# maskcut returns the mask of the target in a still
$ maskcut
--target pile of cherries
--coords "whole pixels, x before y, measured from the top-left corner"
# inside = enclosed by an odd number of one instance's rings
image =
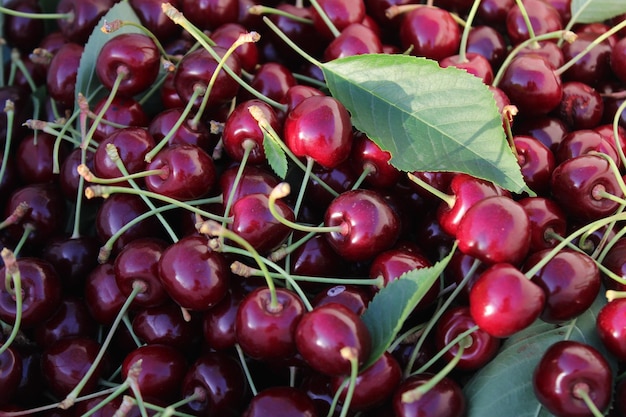
[[[60,0],[52,10],[35,0],[8,0],[1,8],[5,59],[0,76],[2,166],[0,170],[2,273],[6,283],[0,287],[0,416],[355,416],[464,416],[469,406],[461,389],[471,376],[497,356],[503,341],[539,320],[559,327],[587,312],[606,289],[607,300],[597,316],[597,333],[604,349],[568,339],[554,344],[539,359],[532,382],[538,402],[556,416],[626,416],[626,385],[621,364],[626,360],[626,239],[623,235],[626,161],[626,14],[598,23],[569,25],[571,0],[435,0],[433,5],[414,0],[318,0],[310,3],[244,0],[100,0]],[[410,54],[461,68],[481,78],[493,92],[511,148],[532,194],[516,194],[464,172],[400,172],[389,163],[390,154],[352,126],[349,110],[329,94],[316,62],[367,53]],[[427,290],[385,353],[372,358],[376,342],[362,317],[372,299],[401,276],[432,266],[452,253],[443,275]],[[92,60],[93,74],[81,73],[94,52],[89,36],[102,30],[111,34]],[[139,21],[100,20],[115,7],[131,7]],[[76,79],[90,78],[97,88],[80,92]],[[299,54],[281,38],[280,32],[312,58]]]

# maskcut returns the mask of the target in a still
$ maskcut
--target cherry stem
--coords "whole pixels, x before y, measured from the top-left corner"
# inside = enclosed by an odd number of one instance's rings
[[[105,339],[102,343],[98,353],[90,367],[82,378],[74,388],[59,405],[59,408],[66,409],[72,406],[76,401],[76,399],[95,371],[102,360],[124,315],[125,315],[132,302],[138,294],[145,292],[147,288],[144,282],[137,280],[133,282],[132,290],[122,306],[113,322]]]
[[[44,19],[53,20],[62,19],[70,21],[74,20],[74,13],[71,11],[67,13],[33,13],[17,11],[0,5],[0,13],[22,18],[31,19]]]
[[[276,25],[266,16],[263,16],[263,20],[274,33],[278,36],[291,48],[302,57],[317,67],[322,68],[323,64],[319,61],[314,58],[297,45]]]
[[[480,328],[476,325],[472,327],[459,334],[445,346],[440,350],[431,358],[418,369],[414,372],[411,373],[411,375],[419,374],[427,371],[431,367],[449,350],[456,345],[461,343],[463,339],[468,340],[473,340],[470,336]],[[467,347],[471,346],[471,342],[470,344],[465,346]]]
[[[440,190],[432,186],[418,177],[411,173],[407,173],[408,178],[413,182],[440,199],[449,206],[447,207],[453,208],[455,204],[456,199],[454,195],[445,194]]]
[[[506,58],[498,70],[491,84],[493,87],[497,87],[510,63],[513,61],[521,50],[527,47],[532,47],[533,43],[545,40],[558,39],[564,39],[571,43],[577,38],[575,33],[563,30],[559,30],[557,31],[551,32],[537,36],[523,41],[516,46],[508,53]]]
[[[16,48],[14,48],[11,53],[12,73],[13,71],[13,67],[17,67],[20,71],[24,77],[27,82],[32,94],[38,89],[30,73],[21,58],[19,50]],[[39,107],[39,99],[33,95],[33,101],[37,106],[34,112],[38,113]],[[12,84],[14,80],[10,79],[9,83]]]
[[[5,266],[5,285],[8,293],[12,295],[15,299],[15,318],[10,335],[4,343],[0,347],[0,355],[5,352],[8,347],[13,343],[18,334],[21,323],[22,313],[23,296],[21,284],[21,275],[16,256],[13,251],[7,248],[3,248],[0,254]]]
[[[282,308],[277,298],[275,285],[268,269],[262,258],[254,247],[246,240],[237,234],[216,222],[216,221],[210,220],[196,223],[196,228],[199,233],[207,235],[211,237],[219,237],[231,240],[249,252],[249,254],[256,262],[263,273],[270,295],[270,302],[267,308],[271,311],[276,311]]]
[[[610,302],[616,299],[626,298],[626,291],[608,290],[605,293],[605,298],[606,296],[608,302]]]
[[[22,248],[25,244],[30,234],[35,228],[31,223],[26,223],[23,227],[23,232],[20,238],[20,239],[13,250],[14,253],[16,257],[17,257]]]
[[[232,184],[231,190],[228,196],[227,202],[224,211],[224,216],[229,216],[231,208],[234,203],[234,199],[237,194],[237,190],[244,172],[249,156],[252,151],[256,146],[256,142],[250,139],[243,140],[242,146],[244,150],[244,153],[238,167],[238,169]]]
[[[322,20],[335,38],[339,36],[340,32],[335,25],[331,20],[326,12],[319,4],[317,0],[310,0],[310,2],[313,7],[317,12]]]
[[[591,413],[592,413],[594,417],[601,417],[605,415],[598,409],[596,405],[592,400],[589,395],[590,388],[588,384],[584,382],[579,382],[574,385],[572,393],[574,397],[583,400]]]
[[[472,28],[472,24],[478,10],[478,8],[482,0],[474,0],[471,7],[465,22],[465,25],[461,37],[459,51],[459,61],[463,63],[468,61],[466,56],[467,52],[467,45],[470,32]]]
[[[314,232],[321,233],[336,232],[344,235],[349,233],[349,226],[345,222],[335,226],[312,226],[301,224],[288,220],[277,211],[276,206],[276,201],[277,199],[286,197],[290,192],[291,188],[288,182],[281,182],[271,192],[269,196],[268,207],[272,215],[281,223],[295,230],[306,232]]]
[[[215,44],[198,28],[194,25],[179,11],[169,3],[162,3],[162,11],[175,23],[182,27],[192,36],[197,40],[199,44],[207,50],[218,63],[221,59],[221,58],[212,47],[211,43]],[[282,111],[287,111],[287,106],[265,96],[248,84],[229,67],[226,64],[223,68],[227,73],[229,75],[238,82],[240,86],[257,98]]]
[[[348,413],[349,409],[354,393],[356,385],[356,381],[358,374],[358,354],[355,348],[350,346],[346,346],[340,349],[340,353],[343,359],[350,361],[351,369],[349,380],[348,389],[343,403],[341,412],[339,417],[346,417]]]
[[[518,108],[513,105],[506,105],[503,109],[502,115],[506,134],[509,145],[513,154],[518,162],[520,161],[520,157],[514,142],[514,136],[512,130],[512,122],[514,117],[518,112]]]
[[[259,393],[258,392],[253,380],[251,373],[247,364],[246,358],[244,353],[238,343],[236,343],[235,346],[241,365],[251,390],[252,395],[255,396]]]
[[[523,19],[529,35],[529,39],[533,40],[533,44],[530,46],[534,48],[538,47],[538,43],[536,39],[536,35],[532,26],[532,22],[531,22],[524,4],[523,4],[522,0],[516,0],[516,3],[519,9]]]
[[[168,169],[165,168],[148,170],[118,177],[110,178],[104,178],[98,177],[84,164],[80,164],[77,168],[77,170],[80,174],[81,178],[91,183],[96,184],[108,185],[143,178],[154,175],[161,176],[169,173]]]
[[[404,392],[401,397],[401,401],[405,403],[417,401],[432,388],[441,381],[454,369],[461,358],[466,347],[471,346],[472,340],[469,336],[464,337],[458,343],[458,350],[453,358],[436,374],[425,383],[414,389]],[[474,331],[479,326],[475,326]]]
[[[286,17],[292,20],[303,23],[308,24],[313,24],[312,19],[304,18],[285,11],[280,9],[267,6],[259,5],[253,5],[248,8],[248,13],[255,15],[260,15],[271,14]]]
[[[277,249],[268,256],[272,261],[279,261],[283,259],[316,235],[318,232],[308,232],[308,233],[295,242],[281,247]]]
[[[560,75],[566,71],[575,64],[584,56],[596,46],[614,34],[626,27],[626,19],[618,24],[612,27],[608,30],[598,37],[580,52],[559,68],[555,70],[555,75]]]
[[[23,201],[23,202],[19,203],[13,212],[3,220],[0,224],[0,231],[10,225],[13,225],[19,223],[29,210],[29,206],[27,202]]]
[[[148,417],[147,411],[145,405],[138,383],[138,378],[141,371],[141,366],[143,359],[138,359],[131,367],[128,372],[126,381],[128,381],[128,385],[135,396],[135,400],[136,404],[140,411],[142,417]]]
[[[426,4],[413,4],[393,5],[385,10],[385,15],[388,19],[392,19],[401,14],[407,13],[417,8],[422,7],[433,7],[433,0],[428,0]],[[458,24],[463,27],[465,26],[466,22],[455,13],[450,13],[450,17]],[[412,46],[408,49],[411,50]]]
[[[104,407],[110,402],[121,395],[125,391],[129,388],[128,382],[124,381],[123,383],[117,386],[115,390],[106,397],[87,412],[81,415],[81,417],[89,417]],[[135,366],[135,364],[132,365]]]
[[[11,148],[15,109],[14,102],[10,100],[6,100],[5,103],[4,112],[6,115],[6,129],[5,142],[2,160],[2,164],[0,167],[0,182],[4,177],[5,173]]]

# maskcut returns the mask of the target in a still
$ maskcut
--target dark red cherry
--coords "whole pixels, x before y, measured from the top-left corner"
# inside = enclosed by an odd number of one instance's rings
[[[182,12],[190,21],[201,29],[215,29],[223,24],[237,22],[239,15],[239,2],[235,0],[182,0]]]
[[[266,62],[257,67],[250,82],[250,86],[252,87],[264,96],[279,102],[283,99],[287,91],[292,87],[297,84],[297,82],[292,72],[284,65],[277,62]],[[246,91],[242,91],[241,99],[248,100],[253,98],[250,93]]]
[[[115,0],[60,0],[56,7],[57,13],[73,13],[73,18],[69,19],[61,18],[56,21],[59,28],[65,37],[71,41],[81,44],[85,44],[101,17],[108,12],[111,7],[115,4]]]
[[[123,77],[117,88],[117,94],[124,96],[134,96],[144,91],[154,83],[159,73],[160,65],[160,55],[156,45],[150,37],[142,33],[123,33],[110,39],[102,46],[95,63],[96,74],[104,87],[111,91],[121,72]]]
[[[63,195],[68,201],[76,201],[79,195],[83,200],[83,202],[88,201],[85,196],[82,189],[80,195],[78,191],[79,180],[81,178],[77,171],[77,167],[83,162],[81,155],[82,151],[79,146],[69,153],[61,165],[58,181]],[[93,172],[93,152],[87,152],[84,164]],[[94,203],[97,200],[93,200]]]
[[[276,289],[277,305],[272,306],[269,288],[261,287],[246,295],[239,306],[237,312],[235,328],[236,339],[242,350],[250,357],[263,360],[272,360],[289,358],[296,354],[296,347],[295,336],[296,328],[305,310],[303,303],[295,292],[280,288]]]
[[[588,85],[580,82],[573,81],[563,83],[563,94],[561,102],[557,110],[559,116],[572,130],[587,129],[595,128],[601,121],[604,109],[604,104],[602,98],[598,92]]]
[[[444,58],[458,53],[461,35],[459,27],[448,11],[437,7],[419,7],[405,14],[402,20],[400,27],[400,38],[403,51],[411,48],[411,54],[415,56],[425,57],[439,61]]]
[[[18,351],[12,346],[8,346],[0,355],[0,405],[4,406],[13,401],[19,385],[22,375],[22,359]]]
[[[551,257],[545,265],[530,279],[544,289],[546,296],[545,306],[540,316],[542,320],[551,323],[564,323],[578,316],[587,310],[595,300],[600,290],[601,282],[599,269],[593,259],[584,253],[564,248]],[[550,254],[551,249],[544,249],[529,256],[523,267],[524,271],[528,271]]]
[[[556,9],[546,2],[539,0],[525,0],[524,4],[525,8],[524,13],[516,3],[508,12],[506,20],[507,35],[513,44],[517,44],[529,38],[529,31],[525,19],[529,19],[535,35],[540,35],[555,31],[562,29],[563,25],[560,14]],[[528,15],[525,18],[524,14]]]
[[[594,87],[611,78],[612,72],[610,62],[612,48],[610,43],[606,40],[596,45],[588,52],[577,60],[574,65],[565,71],[562,76],[564,81],[578,81]],[[562,47],[564,57],[566,62],[572,59],[592,44],[598,36],[593,33],[578,33],[576,39],[571,43],[565,42]]]
[[[73,107],[75,100],[75,87],[79,64],[84,48],[81,44],[70,42],[61,47],[54,55],[48,67],[47,72],[46,84],[48,95],[64,107]]]
[[[318,293],[316,297],[312,300],[312,304],[314,307],[332,303],[337,303],[342,304],[352,310],[358,315],[362,315],[366,309],[372,297],[370,293],[367,290],[360,286],[335,285]]]
[[[161,283],[159,271],[159,261],[167,245],[162,240],[151,238],[135,239],[125,246],[116,257],[114,264],[116,281],[119,288],[126,297],[130,295],[136,285],[140,283],[143,287],[136,296],[133,301],[133,305],[144,307],[152,307],[164,304],[168,299],[168,295]]]
[[[277,248],[285,241],[291,232],[291,228],[287,227],[276,219],[269,208],[269,198],[266,194],[254,193],[243,197],[237,200],[232,207],[233,222],[229,226],[230,229],[245,239],[260,253],[268,253]],[[295,221],[295,216],[293,211],[283,200],[279,200],[275,201],[275,208],[279,215],[290,221]]]
[[[566,215],[562,208],[557,205],[553,200],[545,197],[528,197],[517,201],[524,209],[530,221],[530,232],[531,236],[529,252],[531,254],[542,249],[547,249],[555,246],[560,242],[554,236],[550,236],[551,232],[563,237],[567,234],[567,226]]]
[[[230,198],[230,194],[234,193],[232,200],[234,202],[243,197],[250,194],[261,193],[269,195],[274,188],[279,182],[279,178],[267,170],[260,167],[246,165],[240,178],[236,189],[233,188],[234,183],[239,167],[235,165],[224,170],[220,176],[219,181],[220,189],[225,199]]]
[[[93,339],[84,337],[74,337],[72,338],[62,338],[43,351],[41,358],[41,364],[42,374],[50,391],[59,398],[62,399],[70,393],[92,366],[101,346],[98,342]],[[103,377],[104,372],[107,368],[107,360],[105,356],[105,360],[100,362],[80,393],[87,394],[95,391],[98,385],[99,378]]]
[[[520,120],[520,124],[516,122],[513,127],[515,134],[532,136],[548,147],[552,152],[556,152],[559,145],[565,135],[568,131],[567,127],[561,119],[547,116],[532,117],[534,118]]]
[[[624,320],[626,317],[626,299],[621,298],[617,298],[610,301],[601,308],[597,316],[596,323],[596,328],[599,336],[603,344],[609,352],[621,361],[626,357],[626,340],[625,335],[626,327]]]
[[[534,44],[534,42],[525,47],[521,48],[516,56],[519,56],[531,54],[538,55],[547,60],[547,61],[553,69],[557,69],[562,66],[565,62],[562,50],[557,43],[549,41],[545,41]]]
[[[340,32],[349,25],[353,23],[359,23],[363,21],[366,12],[364,0],[350,0],[346,1],[334,0],[322,0],[317,3],[338,31]],[[333,39],[333,35],[316,8],[311,7],[311,12],[314,26],[317,32],[326,39]]]
[[[471,288],[480,275],[488,268],[488,265],[482,263],[475,258],[460,251],[455,251],[444,273],[445,284],[450,284],[454,283],[457,285],[464,281],[465,285],[459,295],[459,299],[465,304],[467,304],[468,299]],[[479,264],[475,265],[476,261]]]
[[[364,181],[375,188],[385,188],[390,187],[398,182],[402,173],[389,163],[392,155],[388,152],[383,150],[372,140],[362,133],[361,135],[355,135],[349,160],[353,167],[355,173],[360,173],[367,169],[369,172]]]
[[[539,195],[547,195],[550,189],[550,181],[553,169],[557,166],[553,152],[548,147],[532,136],[518,135],[513,137],[513,140],[516,151],[518,162],[520,166],[525,183],[529,186],[529,188]]]
[[[281,414],[287,416],[289,415],[307,417],[314,417],[318,415],[313,401],[302,391],[296,388],[285,386],[275,386],[263,390],[253,397],[241,417],[259,417],[272,415],[277,416]]]
[[[115,96],[110,104],[103,113],[103,119],[116,124],[127,127],[138,127],[145,128],[149,123],[149,119],[147,114],[142,105],[136,99],[129,97]],[[94,133],[94,137],[98,142],[102,141],[107,137],[117,132],[119,128],[113,125],[105,123],[98,124]],[[108,97],[105,97],[96,103],[93,110],[95,114],[99,114],[106,103]]]
[[[99,244],[96,238],[89,236],[83,236],[79,237],[70,237],[58,238],[50,241],[47,246],[43,248],[42,258],[51,263],[61,278],[65,290],[76,292],[82,291],[87,275],[96,267],[98,258]]]
[[[613,74],[623,82],[626,82],[626,71],[623,66],[626,65],[626,41],[622,39],[615,44],[612,48],[610,62],[611,67]]]
[[[248,30],[242,24],[233,22],[220,25],[216,30],[211,33],[211,38],[216,45],[226,49],[230,48],[232,44],[236,41],[241,34],[248,33]],[[243,70],[250,72],[254,72],[255,68],[259,63],[259,52],[256,43],[249,42],[241,45],[235,50],[235,52],[239,58]]]
[[[297,85],[290,87],[287,91],[281,102],[287,105],[287,113],[288,113],[303,100],[308,97],[314,95],[318,95],[320,96],[325,95],[322,91],[317,88],[310,86],[301,84],[297,84]]]
[[[214,141],[207,126],[201,122],[195,126],[191,126],[190,122],[194,116],[188,116],[176,130],[169,140],[168,144],[188,144],[195,145],[208,152],[212,151],[215,145]],[[148,127],[148,132],[157,143],[172,131],[182,115],[184,109],[180,107],[164,109],[152,118]]]
[[[610,215],[617,210],[619,203],[597,194],[602,192],[606,192],[621,197],[621,192],[614,174],[611,170],[608,161],[601,157],[593,155],[580,155],[564,162],[557,166],[553,172],[551,184],[553,198],[561,207],[566,208],[568,216],[583,221],[593,220]]]
[[[113,263],[105,263],[95,267],[92,271],[86,278],[84,293],[85,301],[90,313],[95,320],[101,324],[106,325],[110,325],[114,320],[125,301],[125,297],[117,285]]]
[[[307,187],[305,196],[310,204],[315,207],[324,210],[337,195],[346,191],[353,189],[359,175],[353,168],[349,158],[333,168],[325,168],[320,165],[315,165],[312,171],[320,180],[337,193],[336,196],[332,194],[315,179],[311,179]]]
[[[540,56],[530,54],[514,58],[506,69],[498,87],[502,89],[514,105],[518,107],[520,115],[529,116],[544,115],[557,108],[562,98],[562,89],[561,80],[547,60]]]
[[[556,154],[557,162],[561,163],[575,157],[593,152],[600,152],[609,156],[616,164],[621,165],[621,161],[613,144],[608,141],[599,133],[594,130],[585,129],[573,131],[566,134],[558,148]]]
[[[159,306],[145,309],[138,312],[132,319],[132,326],[133,330],[140,340],[144,341],[148,344],[165,344],[186,352],[190,351],[193,347],[197,338],[198,322],[192,317],[192,321],[185,321],[180,307],[174,303],[170,303]]]
[[[334,250],[344,258],[353,261],[366,260],[391,247],[397,241],[400,231],[400,226],[397,214],[380,194],[370,190],[359,189],[345,192],[334,199],[327,208],[324,218],[325,226],[333,226],[342,227],[342,231],[326,233],[324,235]]]
[[[509,264],[502,263],[493,265],[481,274],[470,290],[469,304],[471,316],[481,329],[495,337],[506,338],[527,327],[538,318],[544,308],[546,296],[542,288],[523,275],[520,270]]]
[[[165,249],[158,263],[158,275],[165,291],[181,306],[188,309],[201,311],[209,309],[220,301],[227,293],[230,274],[228,264],[223,255],[210,249],[206,236],[192,235],[183,238]]]
[[[488,60],[484,56],[471,52],[467,52],[465,61],[461,61],[459,54],[452,55],[442,59],[439,63],[442,68],[450,67],[452,66],[466,71],[471,74],[476,76],[482,80],[484,84],[489,85],[492,83],[494,76],[492,67]]]
[[[589,408],[581,396],[579,391],[584,391],[596,407],[601,411],[606,410],[610,403],[613,381],[611,369],[607,361],[598,350],[587,344],[571,340],[563,340],[555,343],[546,350],[535,368],[532,381],[535,395],[541,404],[551,413],[558,416],[586,416],[590,413]]]
[[[4,35],[9,46],[19,49],[24,52],[30,53],[34,48],[38,46],[38,42],[44,37],[45,28],[43,19],[32,19],[24,17],[15,16],[6,14],[4,25]],[[18,12],[38,14],[42,12],[42,6],[36,1],[19,1],[13,0],[4,4],[4,7]]]
[[[186,404],[185,408],[191,410],[195,415],[209,417],[232,417],[239,416],[244,405],[243,399],[246,393],[246,382],[241,366],[237,360],[225,354],[216,352],[207,352],[197,358],[187,371],[181,385],[181,392],[184,399],[199,391],[204,397]]]
[[[393,396],[392,402],[394,411],[396,417],[425,416],[450,417],[461,417],[465,415],[466,411],[466,400],[460,386],[451,378],[445,377],[418,399],[414,401],[403,401],[402,397],[404,393],[409,392],[427,383],[434,375],[429,373],[419,373],[411,376],[403,381],[396,390]]]
[[[55,157],[58,164],[62,164],[68,154],[70,149],[65,142],[62,141],[55,154],[55,147],[56,137],[50,134],[38,131],[36,135],[32,134],[28,135],[21,140],[15,154],[16,167],[21,179],[24,184],[42,183],[55,181],[59,174],[54,172]]]
[[[463,352],[455,368],[462,370],[475,370],[480,368],[493,359],[496,355],[500,346],[500,340],[480,328],[467,336],[471,340],[468,347],[464,348]],[[450,309],[443,313],[437,322],[435,330],[435,340],[437,349],[442,350],[461,334],[473,328],[476,324],[470,313],[469,307],[463,306],[459,306]],[[459,344],[457,343],[444,353],[444,361],[450,361],[458,354]]]
[[[626,277],[626,262],[623,261],[626,259],[626,239],[620,238],[615,242],[607,252],[603,260],[603,265],[618,276],[622,277]],[[616,289],[621,290],[626,289],[626,286],[604,275],[603,280],[605,286],[611,289]]]
[[[337,303],[330,303],[315,308],[303,315],[296,328],[295,339],[298,351],[312,369],[330,376],[346,375],[350,373],[351,363],[341,355],[342,348],[349,347],[355,350],[357,362],[361,365],[369,355],[371,347],[371,337],[367,328],[359,316],[347,307]]]
[[[334,38],[325,49],[323,57],[324,61],[331,61],[335,59],[351,56],[364,54],[383,53],[383,47],[380,39],[376,32],[361,23],[353,23],[343,29],[338,37]]]
[[[164,42],[171,39],[180,34],[181,30],[180,26],[176,24],[168,17],[163,13],[161,5],[162,3],[158,0],[129,0],[130,5],[143,25],[160,41]],[[175,8],[180,9],[180,0],[167,1]]]
[[[469,34],[467,44],[467,52],[479,54],[486,58],[489,62],[493,70],[497,70],[505,59],[507,51],[506,42],[502,34],[490,26],[480,25],[472,28]]]
[[[481,23],[492,27],[502,33],[506,33],[506,21],[508,13],[516,3],[515,0],[482,0],[477,13],[477,18]]]
[[[140,360],[141,371],[138,376],[137,380],[137,384],[143,396],[148,399],[154,398],[160,400],[171,401],[178,398],[181,384],[188,367],[187,362],[183,354],[173,347],[168,345],[160,344],[152,344],[139,347],[128,354],[124,359],[121,370],[121,375],[124,380],[127,376],[130,369]]]
[[[83,300],[73,296],[67,296],[61,302],[55,313],[34,328],[34,338],[37,344],[42,348],[46,348],[52,345],[57,341],[63,338],[70,337],[84,337],[96,339],[97,333],[97,324],[90,314],[85,302]]]
[[[221,301],[211,308],[204,312],[202,320],[202,326],[204,339],[208,346],[213,349],[219,351],[226,350],[234,346],[236,342],[235,327],[236,317],[238,308],[244,296],[243,291],[237,289],[232,286]]]

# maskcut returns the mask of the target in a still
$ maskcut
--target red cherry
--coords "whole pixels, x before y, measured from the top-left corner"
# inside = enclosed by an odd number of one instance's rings
[[[626,299],[622,298],[618,298],[608,302],[602,307],[597,315],[596,326],[599,336],[603,344],[609,352],[621,361],[626,357],[626,325],[624,321],[626,317]]]
[[[325,13],[336,28],[340,32],[349,25],[353,23],[359,23],[363,21],[366,12],[365,5],[363,0],[322,0],[317,2],[320,7]],[[333,39],[333,35],[316,8],[312,7],[311,12],[314,26],[317,32],[327,39]]]
[[[403,50],[411,49],[411,55],[433,59],[438,61],[446,57],[453,55],[458,52],[461,36],[459,26],[451,16],[449,11],[436,7],[419,7],[404,15],[400,27],[400,37]]]
[[[466,409],[466,400],[460,386],[452,378],[445,377],[423,395],[418,400],[405,402],[402,399],[403,394],[419,387],[428,382],[435,375],[428,373],[422,373],[413,375],[403,381],[397,389],[393,397],[392,402],[395,416],[400,417],[420,416],[455,417],[461,417],[465,415]]]
[[[241,417],[259,417],[284,415],[286,416],[313,417],[317,416],[316,408],[312,400],[302,391],[297,388],[276,386],[267,388],[260,392],[252,398],[246,409]]]

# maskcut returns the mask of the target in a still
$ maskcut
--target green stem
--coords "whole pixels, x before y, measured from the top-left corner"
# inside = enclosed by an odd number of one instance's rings
[[[482,0],[474,0],[470,10],[466,19],[461,38],[459,50],[459,62],[467,62],[467,46],[469,35],[471,31],[473,21],[478,10],[478,8]]]
[[[536,46],[538,43],[536,39],[536,35],[533,27],[524,4],[523,4],[522,0],[516,0],[516,4],[520,10],[523,19],[528,32],[529,37],[530,41],[531,39]]]
[[[0,167],[0,182],[4,177],[5,173],[10,151],[12,140],[12,135],[14,120],[14,104],[11,100],[7,100],[5,103],[4,111],[6,115],[6,127],[5,142],[2,161],[2,165]]]
[[[348,413],[352,399],[353,398],[356,386],[356,381],[358,374],[358,355],[355,348],[351,347],[343,347],[340,352],[341,356],[345,359],[349,361],[351,366],[351,370],[349,378],[348,390],[344,399],[341,412],[339,417],[346,417]]]
[[[325,11],[319,4],[316,0],[310,0],[310,2],[313,7],[317,12],[320,17],[335,38],[339,36],[340,32],[331,20],[328,15]]]
[[[53,20],[64,19],[70,21],[74,19],[74,12],[64,13],[33,13],[17,11],[0,5],[0,14],[4,14],[28,19],[40,19]]]
[[[20,328],[22,315],[23,303],[23,294],[21,284],[21,273],[15,255],[11,250],[4,248],[0,253],[5,266],[5,282],[9,282],[12,283],[12,289],[10,283],[7,287],[7,292],[15,297],[15,320],[13,324],[11,332],[9,336],[0,347],[0,355],[5,352],[7,348],[11,345],[17,336]]]
[[[440,199],[445,203],[451,208],[454,207],[456,199],[453,195],[449,195],[444,193],[440,190],[432,186],[418,177],[411,173],[407,173],[409,179],[432,194]]]
[[[247,365],[246,358],[241,348],[238,344],[234,344],[243,370],[251,390],[252,395],[255,396],[259,393],[258,392],[253,380],[251,373]]]
[[[313,20],[296,15],[274,7],[265,6],[258,4],[260,5],[254,5],[248,8],[248,13],[255,15],[262,15],[271,14],[286,17],[294,21],[307,24],[313,24]]]
[[[312,64],[322,69],[323,64],[317,60],[307,53],[290,39],[287,35],[282,32],[280,28],[273,23],[268,17],[264,16],[263,20],[277,36],[279,36],[283,41],[297,53],[302,57]]]

